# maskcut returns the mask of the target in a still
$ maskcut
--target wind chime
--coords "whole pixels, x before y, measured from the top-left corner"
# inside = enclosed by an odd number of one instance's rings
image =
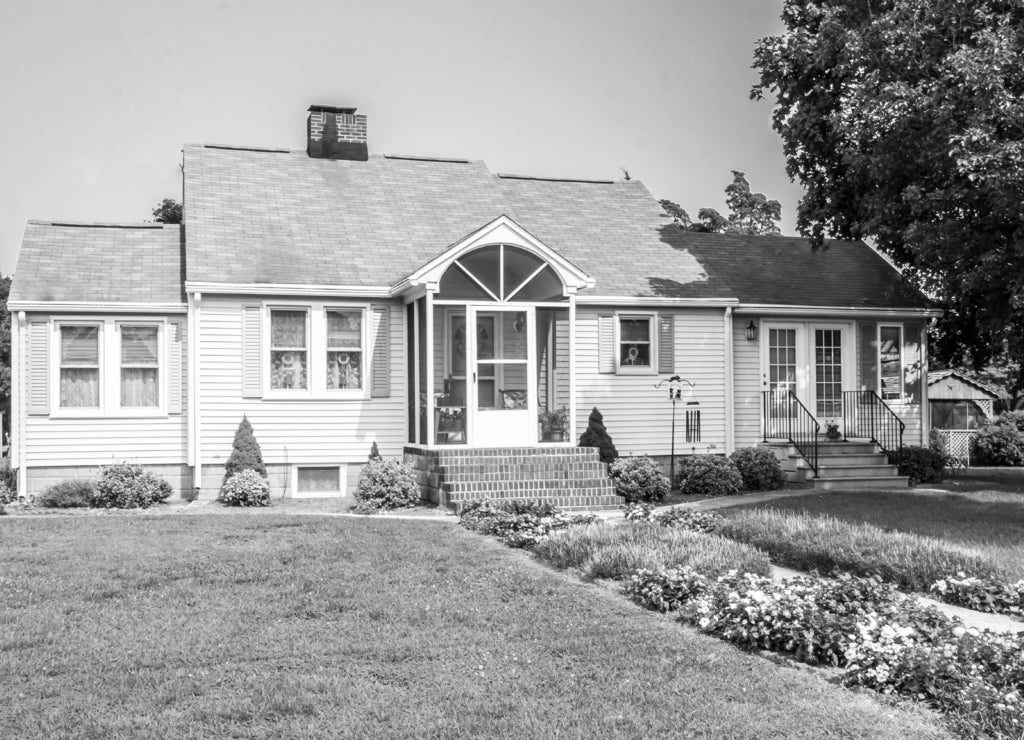
[[[670,485],[675,486],[675,452],[676,404],[683,400],[682,391],[684,384],[688,386],[685,416],[685,431],[686,441],[692,444],[701,441],[701,425],[699,403],[693,399],[694,382],[682,378],[678,375],[674,375],[666,380],[661,381],[654,386],[660,388],[667,384],[668,398],[672,405],[670,468]],[[695,452],[695,446],[690,448]]]

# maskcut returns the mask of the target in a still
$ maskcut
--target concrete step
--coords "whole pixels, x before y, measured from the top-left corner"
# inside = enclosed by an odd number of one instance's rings
[[[885,464],[858,464],[854,465],[836,464],[823,464],[819,460],[818,473],[818,478],[854,478],[877,477],[892,477],[897,475],[897,466]]]
[[[866,476],[868,477],[814,478],[813,485],[815,490],[846,490],[887,489],[908,488],[908,480],[907,476]]]
[[[864,454],[857,453],[841,454],[833,454],[831,450],[822,451],[819,447],[819,454],[818,456],[819,466],[827,464],[850,465],[885,465],[889,463],[887,457],[884,453]]]
[[[875,443],[868,441],[840,441],[834,442],[819,440],[818,448],[819,452],[819,456],[823,454],[836,455],[865,454],[874,454],[879,452],[879,448]]]

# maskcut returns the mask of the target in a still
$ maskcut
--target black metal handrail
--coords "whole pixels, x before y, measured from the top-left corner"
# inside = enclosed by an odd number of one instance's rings
[[[905,424],[893,410],[872,390],[843,391],[844,440],[850,437],[867,438],[878,445],[881,450],[889,454],[902,453]]]
[[[762,391],[762,416],[764,427],[764,440],[782,438],[788,440],[797,450],[814,472],[818,473],[818,436],[820,425],[813,415],[800,401],[792,390]]]

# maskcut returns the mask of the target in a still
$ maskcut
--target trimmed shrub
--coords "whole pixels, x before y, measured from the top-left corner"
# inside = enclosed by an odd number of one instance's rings
[[[980,426],[977,432],[972,453],[972,463],[977,465],[1000,466],[1024,466],[1024,410],[1015,412],[1006,412]]]
[[[172,488],[167,481],[147,471],[140,465],[128,463],[119,463],[101,467],[99,477],[95,484],[95,495],[93,501],[95,506],[106,508],[146,508],[167,499],[172,494]]]
[[[49,508],[78,508],[92,506],[95,493],[95,485],[91,479],[69,479],[46,488],[37,500],[38,505]]]
[[[679,488],[682,493],[690,495],[725,496],[738,494],[742,491],[743,480],[735,464],[728,458],[715,455],[693,455],[682,458],[679,480]]]
[[[220,500],[227,505],[264,507],[270,505],[270,486],[268,481],[257,471],[253,469],[245,469],[231,475],[223,485],[220,492]]]
[[[266,469],[260,447],[255,437],[253,429],[247,417],[244,415],[236,431],[230,456],[225,464],[224,484],[234,474],[248,469],[257,471],[261,476],[266,477]]]
[[[603,422],[603,417],[595,405],[589,416],[587,428],[581,436],[577,446],[584,447],[594,447],[600,449],[600,458],[602,462],[611,463],[618,457],[618,453],[610,436]]]
[[[767,448],[753,447],[737,449],[728,457],[736,466],[742,479],[743,487],[748,490],[773,490],[783,486],[784,477],[780,462],[774,453]]]
[[[918,446],[906,446],[902,450],[888,454],[889,464],[897,466],[899,475],[907,475],[910,486],[928,482],[942,482],[947,462],[945,454],[936,452],[929,448]]]
[[[609,467],[609,472],[615,486],[616,493],[628,502],[658,502],[669,493],[670,486],[668,478],[660,470],[654,461],[647,457],[630,457],[616,459]]]
[[[381,509],[395,509],[415,506],[421,498],[414,471],[411,466],[401,461],[378,458],[370,460],[364,465],[360,473],[355,493],[358,502]]]

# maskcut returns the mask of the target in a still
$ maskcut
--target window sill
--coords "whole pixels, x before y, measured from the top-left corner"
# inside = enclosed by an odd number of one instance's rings
[[[658,373],[655,368],[648,366],[638,366],[634,367],[628,366],[620,366],[616,371],[615,375],[621,375],[628,376],[632,375],[639,376],[648,376],[657,375]]]
[[[96,410],[92,410],[87,413],[75,413],[59,412],[51,413],[48,418],[58,420],[103,420],[126,419],[165,419],[170,418],[169,414],[159,410],[132,412],[121,411],[108,413]]]
[[[370,396],[364,391],[350,391],[320,392],[313,394],[306,392],[291,393],[278,391],[267,391],[260,400],[265,401],[308,402],[341,401],[358,401],[369,400]]]

